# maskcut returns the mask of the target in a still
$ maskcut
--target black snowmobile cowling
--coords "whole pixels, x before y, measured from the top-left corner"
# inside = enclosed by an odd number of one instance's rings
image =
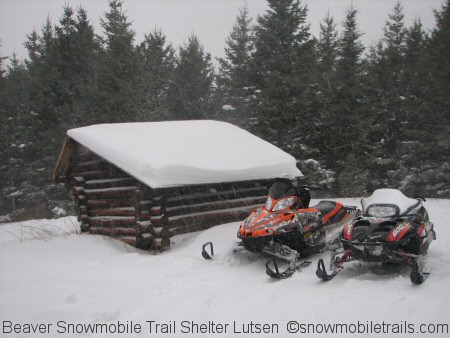
[[[353,223],[346,226],[343,230],[341,240],[345,247],[351,247],[353,251],[353,257],[367,261],[384,261],[389,259],[391,250],[401,250],[414,255],[425,254],[434,236],[428,236],[428,233],[435,234],[427,212],[422,203],[422,199],[414,199],[406,197],[399,190],[391,189],[378,189],[370,197],[362,199],[363,216],[356,219]]]
[[[352,223],[345,226],[340,237],[344,251],[344,255],[338,258],[336,251],[332,256],[331,269],[335,272],[339,271],[343,263],[352,260],[358,260],[368,262],[386,262],[405,263],[412,267],[411,281],[416,284],[421,284],[428,274],[423,272],[423,256],[427,254],[430,243],[436,238],[434,227],[423,204],[424,198],[408,198],[401,191],[394,189],[380,189],[373,192],[372,196],[361,199],[362,211],[362,216],[356,218]],[[319,261],[317,275],[324,280],[331,279],[324,270],[323,263]]]

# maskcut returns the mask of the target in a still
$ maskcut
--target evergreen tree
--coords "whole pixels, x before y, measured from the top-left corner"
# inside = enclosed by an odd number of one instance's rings
[[[139,87],[141,103],[139,107],[142,120],[161,120],[169,117],[170,101],[169,90],[172,84],[176,61],[175,51],[171,44],[166,44],[166,36],[159,30],[155,30],[149,34],[145,35],[145,39],[139,47],[140,63],[142,69],[140,77],[141,82]]]
[[[7,190],[10,185],[13,185],[9,178],[10,165],[9,161],[10,155],[9,148],[9,130],[7,126],[8,120],[8,110],[7,105],[8,101],[6,91],[6,80],[5,76],[6,72],[4,68],[4,62],[7,58],[0,55],[0,126],[0,180],[4,183],[0,191],[1,195],[0,204],[0,212],[4,212],[6,210],[8,202],[4,197],[7,194]],[[1,46],[1,39],[0,41],[0,48]]]
[[[73,51],[77,42],[75,38],[75,21],[73,17],[74,12],[72,8],[67,5],[66,4],[63,15],[59,21],[60,25],[55,27],[55,44],[57,56],[55,67],[56,65],[59,75],[60,83],[58,99],[58,106],[64,106],[66,115],[66,117],[74,114],[71,110],[73,103],[74,84],[73,80],[75,73],[72,65],[74,64],[73,57]]]
[[[364,83],[364,66],[362,55],[364,48],[360,40],[362,33],[358,30],[357,17],[358,10],[352,6],[346,9],[342,32],[338,46],[338,58],[336,66],[336,87],[332,104],[330,108],[331,115],[330,136],[334,146],[328,150],[329,165],[338,172],[337,181],[337,188],[341,194],[346,194],[360,190],[366,183],[368,173],[364,166],[365,162],[367,142],[366,131],[368,125],[367,112],[364,110],[367,98]],[[353,179],[349,180],[352,172],[358,173]]]
[[[433,129],[425,128],[430,122],[430,116],[433,115],[433,93],[430,89],[430,84],[434,80],[430,77],[429,66],[430,62],[427,52],[428,42],[428,37],[422,26],[420,19],[416,19],[411,27],[406,30],[405,41],[405,50],[402,62],[399,66],[401,70],[401,100],[404,112],[402,125],[403,133],[399,134],[404,137],[400,145],[400,166],[410,169],[416,167],[417,161],[416,160],[420,158],[423,151],[421,144],[429,144],[431,140],[426,134]],[[406,176],[400,167],[398,176],[402,178]]]
[[[71,96],[73,116],[67,123],[71,123],[74,126],[80,126],[95,123],[99,109],[96,105],[97,101],[98,91],[97,77],[98,71],[98,58],[100,47],[95,38],[94,28],[88,19],[86,11],[80,7],[77,11],[72,41],[70,63],[72,78],[68,80],[72,83],[73,91]]]
[[[319,38],[316,45],[317,53],[318,65],[315,77],[315,93],[312,97],[312,112],[309,123],[309,134],[308,147],[303,147],[301,150],[303,160],[300,161],[302,173],[308,178],[308,182],[321,188],[322,192],[331,190],[335,181],[335,173],[331,170],[326,168],[329,161],[328,154],[329,150],[333,151],[336,146],[334,143],[336,138],[329,134],[333,131],[333,122],[330,108],[334,103],[333,95],[337,86],[336,81],[336,66],[339,40],[338,33],[334,19],[328,12],[323,20],[320,24],[320,29]]]
[[[26,162],[29,155],[29,151],[33,148],[30,139],[30,126],[27,121],[28,103],[28,99],[26,89],[27,76],[25,68],[18,60],[14,52],[8,67],[7,76],[2,76],[0,116],[1,130],[1,143],[0,156],[1,160],[0,171],[0,178],[4,183],[1,189],[0,211],[4,213],[13,211],[22,206],[21,200],[25,197],[22,189],[24,184],[27,180],[30,173]]]
[[[240,9],[231,33],[226,40],[225,54],[225,58],[219,58],[219,73],[217,77],[218,86],[223,97],[223,118],[232,122],[243,126],[248,124],[251,105],[252,83],[250,75],[250,68],[252,59],[253,45],[253,33],[250,25],[252,20],[249,16],[249,11],[247,5]]]
[[[66,130],[75,126],[77,112],[74,108],[77,100],[81,97],[77,87],[78,80],[87,68],[80,66],[81,54],[76,52],[81,45],[77,38],[77,23],[73,17],[73,10],[67,5],[58,26],[53,27],[49,18],[39,34],[35,30],[30,34],[25,44],[29,53],[29,58],[26,62],[26,69],[12,59],[12,66],[9,72],[8,88],[11,93],[9,100],[10,124],[15,123],[10,144],[21,146],[17,149],[12,149],[10,160],[20,163],[20,174],[15,176],[14,188],[21,192],[20,206],[27,206],[38,205],[37,210],[47,210],[45,204],[50,203],[51,198],[65,198],[65,191],[50,181],[50,177],[41,172],[51,172],[53,167]],[[15,134],[19,135],[25,140],[19,141]]]
[[[26,44],[30,56],[30,60],[26,62],[29,77],[28,78],[27,89],[29,100],[29,111],[27,111],[27,120],[30,126],[31,130],[30,134],[32,147],[27,160],[27,164],[31,166],[30,171],[35,174],[36,181],[31,185],[36,186],[40,184],[38,181],[43,179],[37,175],[37,168],[50,168],[53,164],[55,153],[60,145],[59,141],[64,136],[54,137],[64,131],[61,128],[63,116],[58,108],[63,104],[62,97],[61,79],[58,65],[60,56],[58,50],[55,31],[50,19],[48,17],[46,23],[43,27],[40,35],[33,31],[28,37]]]
[[[99,49],[98,45],[94,40],[94,33],[92,25],[88,21],[86,12],[82,8],[78,9],[76,17],[73,9],[65,5],[63,15],[59,21],[59,25],[55,27],[55,38],[57,66],[60,81],[58,100],[56,103],[61,122],[60,129],[65,130],[74,126],[86,124],[91,118],[94,112],[90,108],[93,102],[92,95],[96,92],[95,77],[96,55]]]
[[[416,18],[414,21],[412,26],[406,31],[405,42],[405,53],[403,63],[403,68],[405,72],[404,78],[405,78],[404,84],[410,93],[416,96],[423,96],[425,93],[421,91],[426,88],[425,82],[429,81],[427,74],[429,74],[428,67],[429,60],[427,53],[427,47],[429,42],[429,38],[427,34],[424,30],[420,19]]]
[[[422,166],[418,168],[415,185],[417,190],[425,191],[429,191],[439,196],[444,196],[450,194],[450,180],[448,175],[450,164],[450,116],[450,57],[449,53],[450,47],[450,0],[446,0],[441,9],[435,11],[436,27],[431,33],[430,41],[427,49],[430,59],[426,65],[432,76],[428,78],[427,88],[428,93],[426,121],[422,126],[425,138],[423,143],[425,146],[421,154],[422,158]]]
[[[439,125],[434,126],[443,131],[442,132],[443,139],[448,139],[449,133],[449,123],[450,115],[449,111],[450,103],[450,52],[450,0],[447,0],[440,11],[435,11],[436,27],[432,32],[429,47],[430,59],[430,63],[433,79],[437,79],[431,83],[435,98],[437,98],[439,103],[435,108],[435,114],[431,117],[435,122],[439,121]],[[448,153],[446,157],[448,160]]]
[[[317,134],[321,135],[317,138],[318,146],[321,149],[320,153],[326,154],[326,149],[333,148],[333,144],[329,144],[328,140],[332,140],[328,134],[333,129],[328,125],[332,122],[330,116],[330,107],[333,103],[333,94],[337,86],[336,79],[336,67],[338,52],[338,34],[334,20],[328,12],[326,16],[320,24],[320,32],[319,39],[317,43],[318,67],[317,76],[317,91],[315,97],[315,105],[318,118],[316,124],[320,127]]]
[[[104,36],[99,38],[102,49],[100,56],[98,75],[98,82],[100,94],[100,101],[98,106],[102,113],[101,118],[103,122],[117,122],[132,121],[136,119],[136,100],[138,72],[139,68],[137,64],[137,54],[134,46],[135,32],[130,28],[131,24],[123,10],[122,6],[123,2],[119,0],[110,0],[109,5],[110,9],[101,20]]]
[[[410,178],[420,165],[422,155],[426,153],[423,145],[430,142],[425,126],[429,124],[430,112],[430,106],[427,101],[431,93],[427,93],[429,80],[426,57],[426,35],[422,29],[420,20],[416,19],[410,29],[404,28],[402,6],[397,3],[384,28],[384,35],[378,51],[378,61],[371,66],[378,90],[372,98],[373,102],[374,119],[369,137],[371,145],[371,172],[376,186],[401,186],[405,192],[417,194],[411,190],[415,180],[405,180],[405,176]]]
[[[210,54],[205,52],[199,40],[195,35],[191,35],[186,43],[179,50],[179,56],[174,74],[174,78],[173,85],[171,89],[172,107],[172,117],[177,120],[190,119],[205,119],[212,115],[215,109],[212,105],[214,70],[211,60]]]
[[[394,70],[395,72],[394,76],[397,77],[399,76],[405,50],[406,37],[407,31],[404,26],[404,19],[403,8],[399,0],[394,7],[393,13],[389,15],[389,19],[386,23],[384,29],[384,34],[383,41],[386,46],[384,51],[388,64],[389,70]]]
[[[381,61],[377,68],[378,78],[378,84],[379,91],[374,106],[376,109],[374,123],[371,129],[373,134],[371,138],[371,144],[373,157],[378,158],[383,158],[383,160],[379,160],[371,166],[373,174],[378,177],[386,173],[388,169],[394,170],[399,163],[400,155],[399,145],[406,140],[405,130],[408,129],[407,122],[411,120],[408,117],[408,112],[405,108],[405,101],[407,98],[404,81],[404,71],[403,67],[405,58],[406,40],[407,29],[404,26],[404,21],[403,9],[399,1],[397,2],[384,27],[384,35],[382,40]]]
[[[333,18],[328,11],[327,14],[320,26],[319,40],[317,44],[318,55],[319,69],[320,73],[326,77],[329,81],[330,74],[335,70],[337,56],[338,38],[338,33],[336,28],[336,24]]]
[[[436,74],[439,78],[445,87],[442,89],[448,93],[450,81],[450,56],[448,52],[450,43],[450,0],[446,0],[441,10],[442,11],[435,11],[436,27],[432,32],[431,41],[431,55],[434,69]]]
[[[43,127],[56,126],[59,119],[58,119],[56,107],[59,94],[59,75],[57,67],[58,57],[56,47],[54,28],[49,17],[41,30],[41,36],[35,30],[29,35],[25,45],[28,51],[29,59],[25,62],[30,75],[30,99],[32,102],[36,120],[35,126],[37,131],[44,129]]]
[[[358,85],[359,78],[362,73],[363,65],[362,55],[364,48],[360,39],[363,34],[359,31],[356,17],[358,12],[358,10],[353,7],[348,7],[345,13],[345,18],[343,25],[344,30],[339,40],[338,49],[337,74],[342,85],[346,87],[350,87]]]
[[[263,15],[258,17],[255,29],[255,51],[253,55],[252,71],[255,84],[256,106],[258,122],[252,129],[255,133],[285,149],[304,143],[308,135],[309,125],[310,86],[313,80],[315,65],[314,41],[310,35],[310,26],[306,23],[307,7],[302,5],[299,0],[268,0],[269,10]],[[293,153],[298,152],[298,148],[289,150]],[[294,136],[298,139],[296,143],[292,142]],[[292,131],[292,135],[286,132],[288,129]]]

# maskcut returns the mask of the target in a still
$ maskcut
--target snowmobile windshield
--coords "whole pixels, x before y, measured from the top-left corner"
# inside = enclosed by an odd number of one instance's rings
[[[273,198],[269,195],[266,202],[265,206],[266,210],[271,211],[281,211],[289,208],[295,205],[298,201],[298,197],[296,196],[288,196],[277,200]]]
[[[367,216],[372,217],[394,217],[398,215],[398,209],[399,208],[394,205],[371,205],[367,208],[366,212]]]
[[[363,209],[366,215],[369,207],[373,205],[389,205],[398,208],[398,215],[402,215],[406,214],[411,210],[420,206],[420,200],[406,197],[402,192],[396,189],[389,189],[385,188],[383,189],[378,189],[373,192],[371,196],[364,198],[362,198],[361,203]]]
[[[289,180],[285,179],[278,179],[270,186],[269,191],[269,195],[274,199],[278,200],[282,198],[283,197],[292,196],[296,196],[297,194],[297,190]]]
[[[265,207],[269,211],[279,211],[287,209],[295,205],[299,202],[299,198],[297,195],[297,190],[290,180],[286,179],[277,179],[270,187],[268,196]]]

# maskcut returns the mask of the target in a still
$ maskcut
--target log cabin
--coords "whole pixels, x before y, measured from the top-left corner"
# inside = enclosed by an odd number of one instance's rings
[[[206,229],[216,225],[243,220],[254,209],[262,205],[266,201],[267,187],[275,178],[286,174],[296,177],[302,176],[293,157],[269,143],[236,126],[224,122],[200,120],[196,121],[179,121],[103,124],[68,130],[53,173],[53,179],[66,185],[73,193],[81,231],[99,235],[110,236],[141,249],[160,250],[170,247],[170,238],[175,235]]]

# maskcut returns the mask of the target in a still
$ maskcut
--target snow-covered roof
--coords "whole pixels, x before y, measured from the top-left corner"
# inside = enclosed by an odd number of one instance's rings
[[[377,204],[391,204],[399,206],[400,214],[402,214],[411,207],[418,204],[419,201],[416,199],[406,197],[402,192],[396,189],[385,188],[383,189],[378,189],[373,192],[371,196],[362,199],[362,206],[365,211],[370,205]]]
[[[284,174],[296,177],[303,176],[296,166],[295,158],[271,144],[248,132],[229,123],[207,120],[197,120],[193,121],[179,121],[103,124],[73,129],[67,132],[68,136],[145,184],[154,188],[193,184],[214,183],[274,178]]]

